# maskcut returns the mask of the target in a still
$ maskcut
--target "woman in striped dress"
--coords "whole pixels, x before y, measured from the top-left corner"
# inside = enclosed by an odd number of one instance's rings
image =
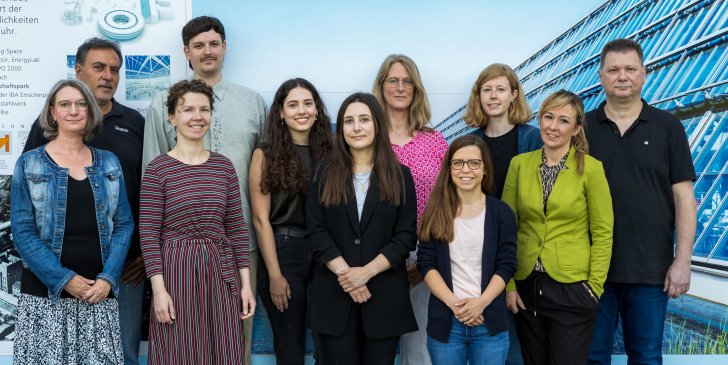
[[[209,128],[213,101],[212,89],[199,80],[183,80],[171,87],[167,101],[170,122],[177,130],[177,145],[168,153],[157,157],[148,166],[142,182],[140,204],[140,230],[142,250],[147,274],[152,283],[153,299],[150,322],[150,341],[149,358],[150,364],[243,364],[244,353],[243,319],[252,317],[256,303],[251,291],[248,264],[248,233],[242,211],[238,179],[233,166],[227,157],[204,149],[204,136]]]

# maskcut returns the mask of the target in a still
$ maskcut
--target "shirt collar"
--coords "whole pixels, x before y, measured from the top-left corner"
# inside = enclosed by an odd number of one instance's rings
[[[643,99],[641,99],[643,106],[637,119],[637,120],[646,122],[650,120],[651,106]],[[605,112],[606,100],[601,103],[597,109],[597,116],[596,120],[600,122],[600,123],[604,123],[610,121]]]
[[[103,117],[104,119],[112,117],[119,116],[123,114],[124,110],[121,104],[112,97],[111,101],[112,105],[112,109],[106,114]]]
[[[227,88],[228,83],[223,79],[225,78],[221,78],[219,82],[212,87],[213,93],[213,95],[216,101],[220,101],[224,99],[225,92]],[[193,76],[189,78],[189,80],[193,80],[195,79],[194,74]]]
[[[227,88],[227,83],[223,80],[225,79],[220,79],[220,80],[217,84],[213,86],[214,98],[215,96],[216,101],[222,101],[224,98],[225,92]]]

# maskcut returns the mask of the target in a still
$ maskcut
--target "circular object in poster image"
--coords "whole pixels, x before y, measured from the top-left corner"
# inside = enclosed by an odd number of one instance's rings
[[[98,19],[98,23],[99,29],[102,35],[112,40],[119,41],[128,41],[137,38],[143,31],[145,23],[141,14],[135,10],[124,8],[112,8],[101,13]]]

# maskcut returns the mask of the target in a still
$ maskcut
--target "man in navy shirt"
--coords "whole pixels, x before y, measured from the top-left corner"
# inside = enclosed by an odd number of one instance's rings
[[[144,119],[138,112],[119,103],[114,97],[120,78],[119,74],[123,59],[118,44],[100,38],[92,38],[85,41],[77,50],[75,69],[76,77],[90,88],[104,115],[101,128],[96,137],[87,143],[91,146],[113,152],[119,159],[125,179],[127,196],[134,216],[135,228],[120,281],[120,293],[117,299],[119,304],[121,335],[125,361],[125,365],[137,365],[141,331],[141,320],[145,273],[139,244],[138,223],[139,195],[144,127]],[[48,143],[37,121],[33,122],[23,153]]]
[[[625,350],[631,364],[661,364],[663,331],[668,297],[676,298],[688,291],[690,283],[692,247],[694,242],[696,226],[696,206],[692,183],[696,178],[686,134],[682,125],[675,116],[647,104],[640,96],[645,80],[646,72],[641,46],[632,40],[616,39],[606,44],[601,52],[599,77],[607,99],[596,109],[587,114],[585,129],[591,155],[602,161],[613,201],[614,223],[613,255],[592,338],[588,364],[610,364],[615,330],[621,317]]]

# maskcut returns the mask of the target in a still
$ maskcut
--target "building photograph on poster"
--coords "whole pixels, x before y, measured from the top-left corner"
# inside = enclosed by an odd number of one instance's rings
[[[0,342],[0,365],[11,362],[22,263],[13,245],[9,214],[11,174],[50,86],[60,78],[76,78],[75,50],[86,38],[99,37],[119,42],[124,58],[115,100],[145,115],[153,97],[178,81],[193,76],[184,53],[179,31],[189,19],[204,15],[220,18],[227,32],[223,72],[224,81],[243,85],[260,93],[268,109],[281,82],[297,76],[313,82],[325,103],[333,125],[341,101],[356,91],[372,92],[380,63],[390,54],[404,54],[416,61],[432,112],[428,125],[440,133],[448,143],[475,130],[466,123],[467,102],[479,73],[491,63],[506,63],[516,72],[533,118],[526,123],[539,128],[539,108],[547,97],[562,88],[579,95],[586,111],[597,109],[607,98],[599,78],[601,48],[612,39],[629,38],[641,44],[646,75],[641,97],[646,103],[674,115],[684,128],[695,172],[696,231],[690,259],[690,284],[688,293],[667,302],[662,348],[666,364],[721,364],[728,361],[728,140],[728,1],[716,0],[644,0],[534,1],[391,2],[376,0],[363,4],[291,1],[109,0],[68,0],[48,5],[37,0],[0,2],[0,158]],[[263,303],[259,298],[253,325],[252,352],[254,365],[275,364],[273,335]],[[615,364],[627,364],[623,332],[619,323],[612,349]],[[307,333],[307,363],[312,363],[313,342]],[[147,342],[141,345],[141,361],[147,360]],[[39,35],[52,35],[53,42],[38,42]],[[247,216],[249,228],[253,231],[252,219]]]

